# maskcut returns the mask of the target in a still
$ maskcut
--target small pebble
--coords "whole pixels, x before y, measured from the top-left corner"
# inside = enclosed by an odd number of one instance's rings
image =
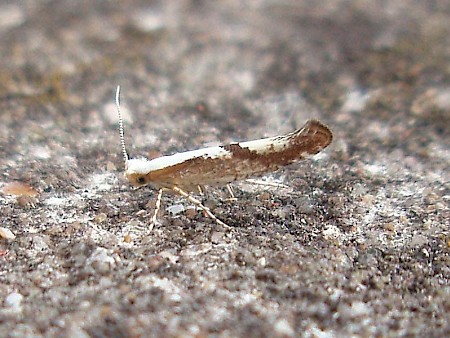
[[[388,231],[393,232],[395,230],[395,226],[394,223],[390,222],[388,224],[387,222],[384,226],[384,229]]]
[[[261,193],[258,197],[259,199],[263,201],[267,201],[270,200],[271,196],[270,193],[266,192]]]
[[[285,319],[280,319],[276,321],[274,325],[274,329],[277,335],[280,336],[294,337],[295,335],[295,333],[292,327],[289,322]]]
[[[219,243],[223,240],[224,232],[214,231],[211,236],[211,242],[215,244]]]
[[[19,310],[20,309],[24,296],[17,292],[12,292],[14,293],[10,293],[5,299],[5,305],[15,310]]]
[[[365,302],[356,301],[352,303],[347,305],[341,305],[339,308],[339,312],[344,321],[349,319],[362,317],[366,316],[370,314],[370,309]]]
[[[112,257],[108,254],[108,250],[102,247],[98,247],[91,255],[87,260],[89,265],[97,272],[101,274],[103,274],[107,273],[111,270],[112,270],[115,265],[115,261],[113,257]]]
[[[102,223],[106,221],[108,217],[107,216],[105,213],[101,213],[99,214],[94,217],[94,221],[97,223]]]
[[[8,240],[14,240],[16,237],[12,231],[6,228],[2,227],[0,227],[0,238],[4,238]]]
[[[195,207],[188,207],[186,210],[186,216],[191,219],[195,218],[196,217],[198,213]]]
[[[167,210],[169,212],[171,216],[174,216],[178,214],[182,213],[186,210],[183,204],[174,204],[176,205],[172,205],[166,208],[166,212]]]

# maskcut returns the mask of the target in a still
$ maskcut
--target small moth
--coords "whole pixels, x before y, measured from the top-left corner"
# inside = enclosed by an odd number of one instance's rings
[[[293,132],[283,135],[243,142],[236,142],[226,145],[204,148],[160,157],[150,160],[143,158],[129,159],[126,149],[124,135],[123,120],[120,109],[120,85],[116,92],[116,104],[119,117],[119,128],[122,150],[125,162],[125,171],[124,175],[134,186],[139,187],[149,185],[159,189],[155,211],[152,221],[152,227],[156,222],[156,218],[160,206],[163,190],[170,190],[184,197],[197,206],[218,223],[227,226],[211,212],[212,211],[188,193],[204,185],[224,185],[235,181],[263,175],[318,153],[329,145],[332,140],[332,132],[328,127],[318,120],[308,120],[303,127]]]

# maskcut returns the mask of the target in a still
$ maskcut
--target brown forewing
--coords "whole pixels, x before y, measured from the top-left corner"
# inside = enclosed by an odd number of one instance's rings
[[[309,120],[304,127],[292,133],[271,139],[284,146],[277,148],[266,145],[264,151],[241,146],[242,143],[235,143],[223,146],[224,149],[230,152],[231,156],[220,158],[209,158],[197,157],[172,166],[151,172],[146,175],[146,180],[159,187],[169,187],[177,186],[186,190],[191,190],[198,185],[217,185],[262,175],[266,173],[275,171],[282,167],[304,158],[309,155],[316,154],[329,145],[332,140],[332,133],[327,126],[316,120]]]

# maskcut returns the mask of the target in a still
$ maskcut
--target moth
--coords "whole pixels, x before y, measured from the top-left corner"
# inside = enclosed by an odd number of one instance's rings
[[[226,145],[210,147],[178,153],[153,159],[141,158],[130,159],[126,150],[124,134],[123,120],[120,109],[120,85],[116,92],[116,103],[119,120],[119,130],[123,156],[125,163],[125,171],[124,175],[132,185],[139,187],[149,185],[159,189],[155,210],[152,220],[152,227],[156,222],[163,191],[170,190],[184,197],[221,225],[226,225],[198,200],[188,193],[205,185],[225,185],[232,182],[266,174],[318,153],[329,145],[333,138],[331,130],[324,124],[317,120],[308,120],[302,128],[287,134],[242,142],[234,142]]]

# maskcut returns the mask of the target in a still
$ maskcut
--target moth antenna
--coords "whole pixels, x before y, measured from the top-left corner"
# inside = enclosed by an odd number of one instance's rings
[[[125,164],[126,165],[129,158],[126,149],[124,134],[123,119],[120,108],[120,86],[121,85],[117,86],[115,101],[117,109],[119,121],[119,126],[120,140],[122,149],[122,153],[124,158]]]

